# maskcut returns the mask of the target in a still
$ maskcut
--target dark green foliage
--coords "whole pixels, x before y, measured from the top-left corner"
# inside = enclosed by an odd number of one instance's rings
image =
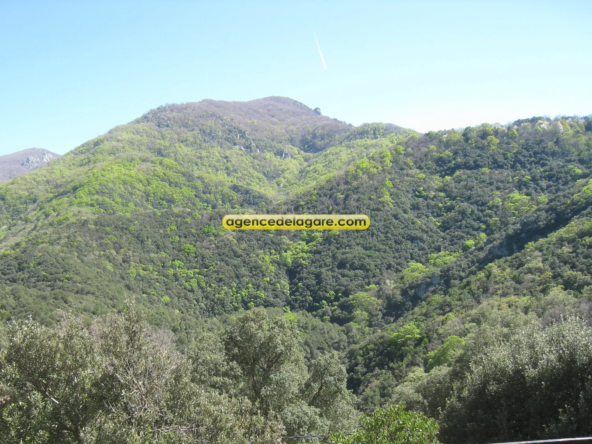
[[[194,379],[224,393],[247,397],[265,416],[276,412],[281,419],[288,435],[318,433],[353,428],[357,415],[353,408],[353,397],[346,389],[346,372],[336,352],[322,353],[315,360],[306,361],[301,345],[301,338],[296,324],[290,316],[274,315],[261,308],[255,308],[230,321],[228,327],[222,329],[218,337],[205,334],[188,349],[194,363]]]
[[[590,370],[592,363],[592,329],[580,320],[572,318],[543,330],[535,323],[517,331],[506,341],[498,341],[485,349],[471,359],[471,371],[462,382],[459,389],[448,403],[443,413],[441,436],[445,442],[462,443],[504,441],[518,439],[522,440],[579,436],[589,436],[592,431],[589,420],[592,407],[592,377]]]
[[[50,329],[30,321],[13,324],[9,328],[7,345],[0,360],[0,386],[3,396],[0,406],[0,437],[3,443],[33,442],[38,443],[186,443],[200,441],[216,443],[269,443],[276,442],[283,431],[283,425],[270,415],[264,419],[246,399],[228,397],[192,382],[189,362],[174,349],[170,335],[151,329],[133,306],[128,306],[126,314],[111,315],[85,328],[80,319],[65,318],[59,327]]]

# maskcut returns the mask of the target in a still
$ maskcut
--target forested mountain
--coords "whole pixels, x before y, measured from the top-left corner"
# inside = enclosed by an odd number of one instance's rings
[[[232,431],[234,442],[270,442],[282,433],[333,433],[354,427],[358,411],[377,415],[360,430],[388,414],[401,414],[387,406],[402,402],[410,409],[439,421],[442,442],[486,442],[592,433],[586,418],[592,406],[592,383],[588,363],[592,356],[588,325],[592,315],[592,119],[575,117],[551,119],[536,116],[504,126],[487,125],[421,134],[389,124],[347,125],[288,98],[273,97],[244,103],[215,101],[163,106],[86,143],[42,169],[0,185],[0,312],[3,322],[31,318],[38,339],[50,335],[58,351],[66,330],[93,349],[106,371],[93,377],[110,379],[112,364],[103,338],[112,333],[101,320],[126,306],[143,312],[154,328],[171,329],[177,341],[165,353],[179,353],[179,378],[187,378],[187,393],[198,389],[228,401],[228,412],[253,412],[249,438]],[[225,231],[220,224],[223,216],[230,213],[367,214],[373,223],[364,231]],[[18,366],[30,348],[19,323],[7,330],[2,383],[9,388],[26,376]],[[96,412],[86,443],[101,438],[120,421],[132,435],[140,433],[124,409]],[[263,358],[268,347],[291,351],[271,373],[258,376],[248,364]],[[263,355],[244,356],[239,338],[252,342]],[[112,318],[123,332],[143,324],[139,321]],[[17,422],[16,404],[4,403],[4,417]],[[80,321],[59,321],[62,309],[81,316]],[[267,331],[287,342],[280,346],[255,331]],[[141,436],[161,436],[157,415],[145,423],[159,431]],[[175,442],[193,442],[180,431],[192,415],[188,411]],[[213,414],[203,405],[193,407],[215,422]],[[330,375],[334,392],[325,392],[324,375]],[[288,396],[280,404],[269,401],[273,393]],[[292,345],[287,328],[301,333]],[[350,442],[347,437],[334,435],[335,442]],[[207,422],[214,443],[216,426]],[[176,403],[186,395],[170,392]]]
[[[0,182],[4,182],[24,173],[38,169],[61,156],[58,154],[39,148],[29,148],[21,151],[6,155],[0,156]]]

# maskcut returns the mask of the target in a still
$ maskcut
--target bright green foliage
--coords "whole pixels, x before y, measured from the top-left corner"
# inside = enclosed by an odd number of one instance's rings
[[[475,247],[475,241],[471,239],[470,239],[463,244],[463,251],[469,251]]]
[[[367,325],[370,319],[374,319],[380,316],[380,310],[382,303],[381,301],[368,292],[359,292],[351,297],[351,304],[353,308],[353,322],[363,326]]]
[[[195,247],[192,245],[188,244],[184,244],[181,248],[182,251],[187,254],[193,256],[195,255],[197,251]]]
[[[440,267],[445,265],[453,261],[460,253],[455,253],[443,251],[438,253],[428,255],[428,259],[430,264],[435,267]]]
[[[408,344],[420,340],[423,336],[420,329],[413,323],[408,323],[399,328],[392,336],[392,341],[398,344]]]
[[[438,427],[436,421],[420,413],[407,411],[404,404],[398,404],[379,409],[371,415],[363,417],[360,422],[360,428],[352,435],[336,434],[331,436],[331,443],[338,444],[439,444],[437,437]]]
[[[583,171],[579,168],[572,165],[570,165],[569,168],[570,174],[574,175],[575,176],[579,176],[583,174]]]
[[[295,242],[290,244],[285,253],[283,253],[282,258],[287,267],[291,267],[294,260],[299,258],[300,262],[306,263],[306,259],[309,255],[309,253],[311,246],[303,241]]]
[[[522,196],[517,191],[507,196],[505,205],[504,206],[507,211],[514,217],[521,217],[525,215],[530,213],[536,209],[536,206],[531,204],[531,198],[528,196]]]
[[[487,240],[487,235],[484,233],[479,233],[479,234],[476,240],[475,239],[476,244],[480,245],[481,244],[485,243]]]
[[[414,262],[410,262],[407,268],[403,272],[403,279],[405,283],[409,283],[420,279],[427,273],[429,272],[429,269],[421,263]]]
[[[490,148],[491,149],[498,149],[498,144],[501,142],[493,136],[489,136],[486,141]]]
[[[446,340],[438,349],[433,352],[428,353],[426,356],[428,359],[428,363],[427,367],[430,369],[439,366],[451,363],[460,352],[465,344],[465,339],[452,334]]]

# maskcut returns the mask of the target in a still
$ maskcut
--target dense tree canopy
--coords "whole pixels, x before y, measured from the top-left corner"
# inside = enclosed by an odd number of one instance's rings
[[[53,329],[28,321],[14,323],[9,327],[7,345],[0,362],[0,385],[4,395],[0,409],[0,435],[5,443],[83,443],[212,442],[275,443],[284,431],[282,423],[274,415],[263,418],[247,399],[229,397],[192,382],[190,363],[174,348],[170,335],[151,329],[136,309],[131,305],[124,314],[110,315],[86,327],[79,318],[66,317],[59,326]]]
[[[360,411],[366,415],[354,437],[371,436],[372,425],[394,418],[441,426],[440,440],[447,443],[551,437],[589,433],[583,420],[591,407],[587,369],[589,324],[592,317],[592,129],[590,117],[533,118],[502,125],[487,125],[422,134],[380,123],[354,127],[324,116],[291,99],[269,98],[245,104],[213,101],[161,107],[80,146],[48,166],[0,185],[0,319],[10,327],[2,330],[2,411],[0,433],[4,442],[194,442],[199,436],[212,442],[274,442],[284,433],[326,435],[355,430]],[[220,219],[228,213],[367,214],[373,223],[366,231],[224,231]],[[135,299],[137,309],[124,311],[126,298]]]

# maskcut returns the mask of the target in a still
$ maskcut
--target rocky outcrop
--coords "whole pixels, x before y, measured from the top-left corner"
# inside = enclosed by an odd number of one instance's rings
[[[0,182],[4,182],[9,180],[24,173],[37,169],[62,156],[44,149],[36,148],[31,148],[0,157]]]

